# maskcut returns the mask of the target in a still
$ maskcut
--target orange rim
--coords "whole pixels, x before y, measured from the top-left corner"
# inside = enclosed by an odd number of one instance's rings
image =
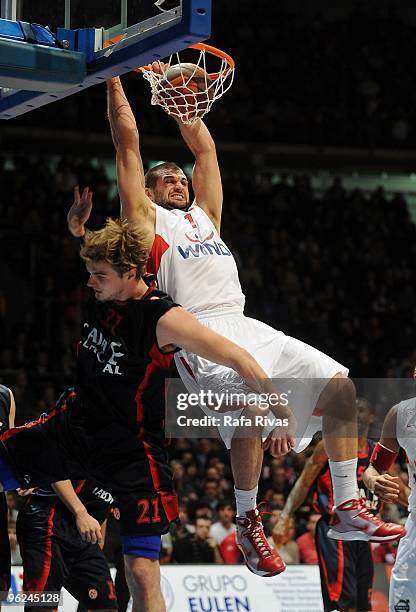
[[[208,73],[209,78],[212,80],[216,80],[221,75],[227,76],[235,67],[235,62],[231,56],[222,50],[205,43],[196,43],[188,47],[197,50],[207,52],[227,62],[228,67],[224,72]],[[107,48],[114,44],[118,43],[123,37],[123,35],[118,35],[106,41],[103,48]],[[152,65],[149,64],[135,69],[133,71],[140,72],[153,70]]]
[[[228,67],[222,74],[225,76],[235,68],[235,63],[233,59],[230,55],[223,51],[217,48],[207,44],[203,43],[197,43],[189,47],[198,50],[205,51],[227,62]],[[220,75],[220,73],[209,73],[208,75],[211,80],[216,80]]]

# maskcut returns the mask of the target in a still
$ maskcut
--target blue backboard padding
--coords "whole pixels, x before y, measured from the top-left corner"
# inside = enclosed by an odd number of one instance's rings
[[[86,66],[85,55],[82,53],[70,51],[28,43],[4,39],[0,39],[0,81],[3,87],[16,89],[49,92],[64,91],[82,82],[86,75]]]
[[[47,27],[41,26],[37,24],[31,24],[31,28],[38,44],[41,44],[51,46],[56,46],[55,38]]]
[[[0,19],[0,36],[8,39],[19,40],[24,40],[24,34],[19,22],[12,21],[3,19]]]
[[[29,91],[19,91],[0,99],[0,119],[9,119],[62,98],[66,97],[117,75],[121,75],[137,67],[168,56],[172,53],[188,47],[194,43],[203,41],[209,38],[211,30],[211,0],[183,0],[183,17],[181,21],[169,28],[151,33],[145,38],[134,40],[128,45],[106,56],[103,51],[97,53],[95,60],[87,63],[87,75],[83,82],[62,92],[49,93]]]

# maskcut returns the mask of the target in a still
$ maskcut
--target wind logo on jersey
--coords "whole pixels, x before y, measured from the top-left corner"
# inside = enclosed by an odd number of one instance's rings
[[[84,323],[84,330],[89,333],[82,343],[83,348],[94,353],[99,363],[103,364],[102,372],[114,375],[122,375],[118,361],[126,354],[118,349],[122,348],[122,342],[110,341],[105,337],[101,331],[94,327],[91,330],[88,323]]]
[[[216,241],[208,242],[209,238],[208,236],[204,241],[199,241],[192,239],[187,236],[187,238],[194,244],[190,244],[184,247],[178,245],[177,250],[184,260],[190,257],[197,258],[201,256],[217,255],[222,256],[232,256],[230,250],[221,242]]]

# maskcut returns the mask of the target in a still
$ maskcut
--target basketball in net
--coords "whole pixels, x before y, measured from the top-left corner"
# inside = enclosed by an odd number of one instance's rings
[[[151,87],[152,97],[151,104],[159,105],[169,114],[186,124],[192,124],[199,118],[203,117],[211,108],[213,103],[227,91],[233,82],[235,63],[229,55],[218,49],[202,43],[191,45],[190,50],[200,51],[196,63],[182,63],[178,53],[172,54],[167,63],[159,62],[138,69],[149,82]],[[208,71],[207,54],[211,63],[215,59],[219,65],[215,71]]]
[[[212,86],[212,81],[206,71],[195,64],[187,63],[173,65],[169,67],[160,83],[160,96],[170,115],[177,118],[192,121],[204,116],[210,107],[210,102],[213,101],[214,93]]]

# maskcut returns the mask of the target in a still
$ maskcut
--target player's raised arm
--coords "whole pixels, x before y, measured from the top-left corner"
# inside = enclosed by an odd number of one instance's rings
[[[192,184],[195,195],[196,202],[212,220],[218,232],[220,231],[223,197],[221,177],[217,156],[215,143],[208,129],[202,120],[198,119],[193,125],[187,125],[177,120],[182,136],[195,158],[195,162],[192,177]]]
[[[107,81],[107,91],[108,113],[113,140],[116,150],[117,181],[121,204],[121,218],[125,218],[130,222],[138,223],[149,231],[154,237],[155,219],[155,211],[154,206],[145,191],[143,166],[139,148],[139,135],[135,118],[125,94],[119,76]]]
[[[240,374],[257,393],[267,393],[275,390],[269,383],[267,375],[248,351],[203,325],[188,312],[182,308],[172,308],[159,319],[156,330],[159,347],[177,346],[211,361],[233,369]]]
[[[390,503],[396,502],[400,493],[399,478],[386,473],[394,462],[396,458],[400,448],[397,438],[396,428],[397,422],[397,406],[393,406],[387,414],[384,422],[380,440],[375,447],[370,458],[370,465],[365,471],[363,477],[364,482],[369,490],[374,492],[381,500]]]

